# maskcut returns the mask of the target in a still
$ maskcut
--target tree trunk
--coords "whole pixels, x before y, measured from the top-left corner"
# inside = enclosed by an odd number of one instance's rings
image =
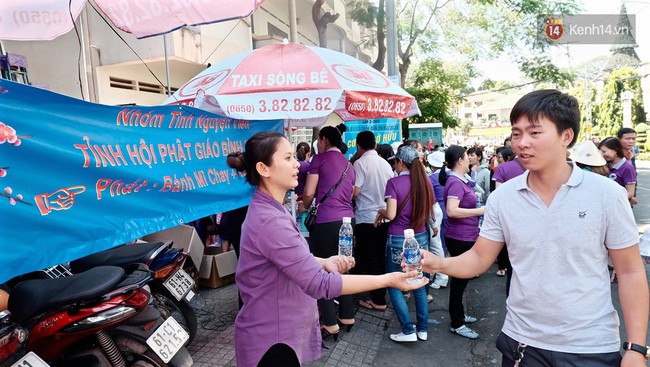
[[[385,11],[385,0],[379,0],[377,18],[377,37],[378,53],[376,61],[373,63],[372,67],[379,71],[383,70],[385,65],[386,59],[387,48],[386,48]]]
[[[327,49],[327,27],[329,23],[333,23],[338,19],[339,15],[338,13],[333,15],[329,12],[326,12],[321,16],[322,7],[325,1],[326,0],[316,0],[312,8],[312,19],[316,27],[319,39],[319,46]]]

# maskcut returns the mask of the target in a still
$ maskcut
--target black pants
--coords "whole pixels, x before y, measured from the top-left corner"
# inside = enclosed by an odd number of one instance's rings
[[[450,288],[449,299],[449,310],[451,327],[458,328],[465,324],[464,320],[465,314],[463,302],[463,296],[469,280],[452,277],[450,277],[449,288]],[[450,256],[453,257],[458,256],[471,249],[474,244],[472,241],[463,241],[447,237],[445,239]]]
[[[546,350],[529,346],[526,346],[523,350],[523,357],[520,362],[520,367],[603,367],[620,366],[621,358],[620,352],[585,354],[565,353]],[[497,348],[502,354],[502,367],[510,367],[514,366],[515,360],[515,351],[518,349],[519,343],[502,332],[498,337],[496,344]]]
[[[363,223],[355,225],[355,238],[356,242],[355,249],[355,255],[356,265],[353,270],[355,274],[381,275],[385,273],[385,257],[387,234],[389,223],[383,223],[377,228],[373,224]],[[371,301],[377,305],[386,305],[386,288],[370,291]]]
[[[310,247],[311,251],[316,257],[327,258],[338,254],[338,236],[339,230],[342,224],[342,221],[315,224],[310,232]],[[336,305],[333,300],[323,299],[318,299],[318,306],[320,313],[320,321],[321,325],[330,326],[337,325]],[[351,295],[338,296],[339,306],[339,318],[344,319],[350,319],[354,318],[353,300]],[[354,227],[354,220],[352,224]]]
[[[512,267],[509,259],[509,255],[507,249],[507,245],[506,247],[505,243],[499,254],[497,258],[498,269],[507,269],[506,274],[507,278],[506,283],[506,297],[510,296],[509,295],[509,291],[512,275]]]
[[[260,367],[280,367],[278,366],[286,367],[299,367],[300,365],[299,361],[295,352],[292,348],[285,344],[275,344],[266,352],[260,361],[257,366]]]

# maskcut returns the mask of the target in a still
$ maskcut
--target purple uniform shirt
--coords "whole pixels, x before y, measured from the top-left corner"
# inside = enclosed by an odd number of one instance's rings
[[[393,198],[397,200],[397,209],[399,210],[403,203],[406,199],[411,189],[410,174],[402,174],[388,180],[385,192],[385,199]],[[388,229],[388,234],[395,235],[404,235],[404,230],[411,228],[417,234],[425,231],[425,225],[418,228],[413,228],[411,218],[413,197],[411,196],[400,212],[396,213],[395,217],[391,222]],[[431,187],[432,191],[433,193],[433,187]],[[434,197],[434,204],[435,202],[435,195]]]
[[[630,184],[636,184],[636,173],[634,168],[630,162],[623,157],[619,163],[613,166],[609,166],[609,173],[608,177],[616,182],[620,185],[624,187]]]
[[[498,166],[493,176],[493,180],[500,183],[504,183],[510,179],[520,175],[524,173],[525,169],[521,165],[519,161],[515,157],[515,160],[503,163]]]
[[[329,273],[323,270],[309,250],[306,240],[300,233],[295,221],[282,205],[267,194],[258,189],[250,203],[248,213],[242,227],[241,250],[236,273],[236,282],[244,305],[238,314],[235,323],[235,349],[238,366],[256,366],[267,350],[274,344],[283,343],[291,347],[296,353],[301,363],[317,359],[321,356],[321,338],[316,299],[323,298],[330,299],[340,295],[342,288],[342,279],[339,273]]]
[[[331,149],[326,152],[315,155],[310,163],[309,174],[318,174],[318,181],[316,193],[314,200],[316,205],[323,198],[339,180],[345,170],[346,166],[349,162],[341,152],[337,149]],[[339,221],[344,217],[349,217],[354,218],[352,203],[353,188],[356,178],[354,169],[351,164],[345,177],[333,193],[320,205],[315,223],[325,223]]]
[[[296,186],[295,191],[298,196],[300,196],[303,194],[307,176],[310,165],[310,163],[305,161],[299,161],[298,185]]]
[[[469,209],[476,208],[477,198],[475,193],[466,180],[460,178],[454,174],[450,172],[444,190],[444,198],[446,207],[448,207],[447,201],[450,197],[460,200],[459,207]],[[477,239],[479,232],[478,224],[479,220],[477,216],[463,218],[456,218],[448,217],[447,222],[446,237],[462,241],[474,241]]]

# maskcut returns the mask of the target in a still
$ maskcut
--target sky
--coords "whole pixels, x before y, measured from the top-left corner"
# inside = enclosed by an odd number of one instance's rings
[[[575,67],[596,57],[610,55],[610,45],[562,45],[551,48],[551,57],[555,64],[561,67]],[[639,46],[635,49],[642,62],[650,62],[650,0],[636,0],[634,1],[625,1],[628,14],[636,14],[636,22],[635,39]],[[524,78],[517,70],[516,64],[512,63],[509,57],[505,55],[495,60],[482,63],[479,67],[485,79],[500,80],[507,80],[520,83]],[[581,0],[577,1],[581,6],[584,14],[619,14],[621,4],[620,0]]]

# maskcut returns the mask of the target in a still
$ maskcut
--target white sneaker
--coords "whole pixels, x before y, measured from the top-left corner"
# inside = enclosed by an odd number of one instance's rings
[[[464,322],[467,323],[473,323],[477,321],[477,318],[472,316],[466,315],[464,317]]]
[[[447,278],[443,280],[438,276],[436,276],[436,279],[430,284],[430,288],[437,289],[446,288],[448,284],[448,278]]]
[[[480,336],[478,334],[465,325],[462,326],[456,329],[450,326],[450,332],[465,337],[469,339],[476,339]]]
[[[416,332],[417,338],[423,341],[426,341],[428,337],[428,333],[426,332]]]
[[[416,333],[406,334],[405,335],[402,331],[398,334],[392,334],[390,335],[390,339],[396,342],[416,342],[417,338]]]

